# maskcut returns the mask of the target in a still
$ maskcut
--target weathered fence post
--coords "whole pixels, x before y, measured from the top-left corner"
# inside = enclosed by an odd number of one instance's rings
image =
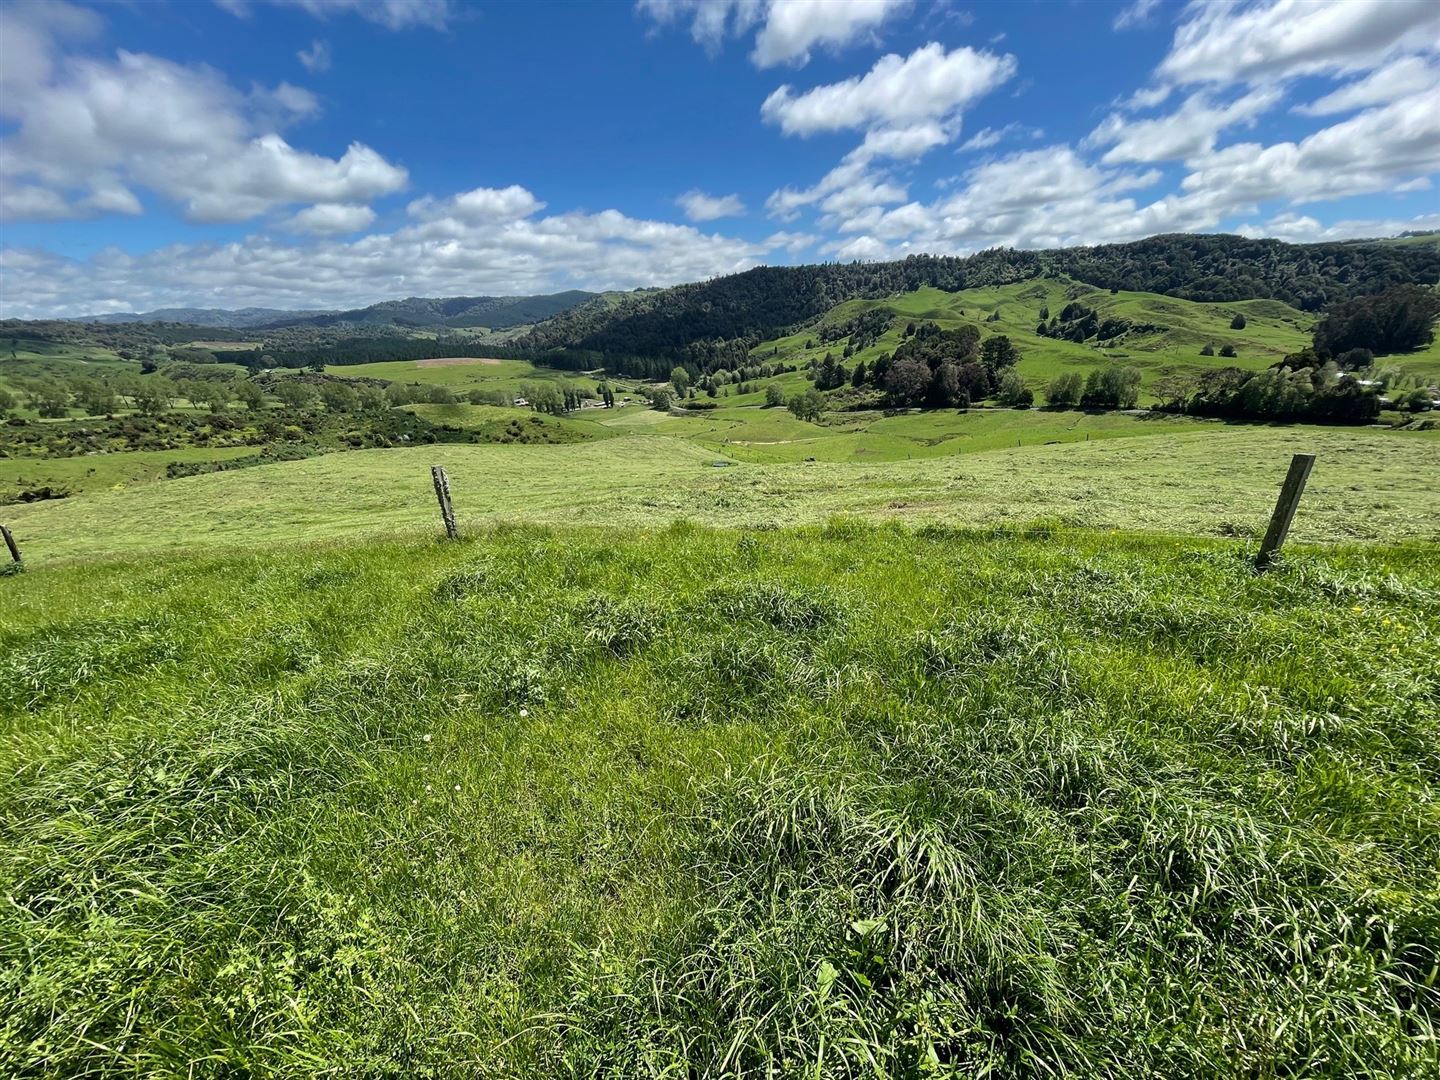
[[[8,527],[0,524],[0,533],[14,563],[21,563],[22,559],[19,549],[12,533]]]
[[[1314,454],[1294,454],[1288,472],[1279,494],[1273,514],[1255,561],[1256,570],[1263,570],[1267,568],[1284,543],[1312,467],[1316,459]]]
[[[458,538],[458,533],[447,476],[443,466],[432,466],[432,478],[446,533],[448,538],[453,540]]]

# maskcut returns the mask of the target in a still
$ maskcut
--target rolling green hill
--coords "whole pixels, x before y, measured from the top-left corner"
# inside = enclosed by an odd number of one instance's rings
[[[823,344],[820,333],[825,326],[842,327],[864,311],[881,311],[893,316],[889,331],[857,352],[847,362],[869,361],[898,347],[908,322],[932,321],[947,329],[971,323],[987,334],[1005,334],[1020,348],[1023,358],[1017,370],[1038,390],[1054,376],[1073,369],[1083,374],[1106,363],[1119,362],[1140,367],[1147,387],[1164,374],[1192,373],[1227,365],[1258,371],[1307,345],[1314,317],[1275,300],[1203,303],[1146,293],[1115,293],[1062,279],[1043,280],[952,292],[925,288],[883,299],[846,301],[797,333],[759,343],[750,354],[755,360],[773,357],[802,366],[831,352],[840,355],[847,338]],[[1072,300],[1095,310],[1103,317],[1116,317],[1159,329],[1131,331],[1109,341],[1077,343],[1037,335],[1036,328],[1042,308],[1056,315]],[[1236,348],[1236,358],[1199,355],[1207,343],[1217,352],[1226,343]],[[1244,330],[1231,330],[1230,323],[1238,313],[1246,318]]]
[[[992,250],[964,258],[913,256],[901,262],[763,268],[628,298],[613,306],[584,305],[531,330],[519,343],[534,350],[568,350],[584,366],[632,364],[637,375],[646,357],[703,365],[743,355],[761,342],[799,329],[847,300],[877,299],[927,288],[955,292],[1063,277],[1106,291],[1145,292],[1210,303],[1274,299],[1311,313],[1333,302],[1408,282],[1434,283],[1440,279],[1440,242],[1397,245],[1362,243],[1299,245],[1235,236],[1186,235],[1156,236],[1135,243],[1045,251]]]

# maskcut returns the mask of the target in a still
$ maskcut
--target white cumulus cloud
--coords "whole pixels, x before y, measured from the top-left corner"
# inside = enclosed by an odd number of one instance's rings
[[[661,27],[688,21],[692,38],[712,54],[717,53],[727,38],[740,38],[758,28],[751,60],[762,69],[785,64],[803,66],[817,47],[836,51],[861,41],[874,39],[882,24],[912,7],[912,0],[637,0],[636,10]]]
[[[136,256],[111,248],[79,261],[28,249],[0,249],[0,314],[17,317],[70,316],[96,311],[111,298],[119,311],[174,306],[352,307],[404,295],[534,294],[572,288],[620,289],[687,282],[744,270],[760,263],[768,252],[799,243],[799,234],[780,234],[761,244],[703,232],[692,226],[634,218],[615,210],[540,215],[543,203],[522,187],[470,191],[450,198],[417,200],[413,222],[395,230],[346,238],[320,236],[297,244],[258,234],[227,244],[174,245]]]
[[[409,214],[424,221],[455,221],[471,225],[491,222],[514,221],[528,217],[542,210],[546,205],[531,192],[518,184],[502,188],[476,188],[445,199],[438,199],[428,196],[413,201],[407,208]]]
[[[1225,104],[1216,104],[1204,94],[1191,95],[1174,113],[1156,118],[1137,120],[1114,112],[1085,139],[1086,146],[1111,146],[1102,159],[1107,163],[1183,160],[1212,150],[1220,133],[1227,128],[1251,122],[1280,101],[1282,94],[1277,87],[1261,87]]]
[[[1173,83],[1268,81],[1299,75],[1353,71],[1369,68],[1397,52],[1432,47],[1440,27],[1440,5],[1433,0],[1274,0],[1268,3],[1203,3],[1191,5],[1157,74]]]
[[[1282,142],[1266,146],[1248,143],[1234,144],[1190,162],[1191,171],[1181,182],[1186,192],[1210,192],[1239,206],[1274,199],[1303,203],[1370,193],[1426,189],[1429,175],[1440,170],[1440,113],[1431,94],[1420,93],[1359,114],[1294,142]]]
[[[1402,58],[1378,68],[1365,77],[1346,84],[1316,101],[1297,106],[1294,111],[1304,116],[1328,116],[1385,103],[1417,93],[1427,92],[1435,96],[1436,107],[1440,109],[1440,66],[1420,57],[1412,56]]]
[[[698,190],[690,190],[676,198],[676,202],[682,209],[689,220],[701,222],[742,215],[746,208],[741,198],[736,194],[720,196],[711,195]]]
[[[304,209],[293,216],[285,223],[288,231],[318,235],[337,235],[356,232],[369,227],[375,221],[375,212],[366,205],[336,203],[323,203]]]
[[[840,48],[868,35],[888,19],[910,7],[909,0],[773,0],[764,24],[757,36],[752,58],[758,67],[765,68],[790,63],[802,65],[809,61],[811,50],[817,47]]]
[[[808,135],[821,132],[906,124],[951,117],[967,104],[1009,79],[1017,69],[1014,57],[962,46],[950,51],[934,41],[913,51],[907,58],[892,53],[881,58],[867,74],[798,93],[789,85],[783,85],[766,98],[761,110],[763,119],[778,125],[785,134]]]
[[[240,92],[212,67],[180,64],[152,55],[121,50],[112,59],[57,55],[61,42],[52,24],[25,22],[37,8],[27,6],[6,17],[6,39],[13,22],[40,52],[41,60],[7,73],[0,115],[14,130],[0,138],[0,181],[7,187],[48,190],[48,199],[31,194],[5,200],[11,217],[55,218],[102,212],[136,213],[141,208],[132,188],[145,188],[181,205],[187,217],[201,221],[240,221],[290,203],[361,202],[402,189],[408,173],[367,146],[354,142],[338,160],[293,147],[279,130],[314,115],[320,106],[311,92],[287,83]]]

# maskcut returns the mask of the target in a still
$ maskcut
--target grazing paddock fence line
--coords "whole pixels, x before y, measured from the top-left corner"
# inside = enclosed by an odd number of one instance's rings
[[[1271,565],[1283,546],[1316,458],[1314,454],[1297,453],[1293,456],[1264,537],[1254,563],[1257,571],[1263,571]],[[432,479],[447,538],[458,539],[458,530],[447,475],[443,466],[436,465],[431,468]],[[13,553],[15,549],[7,530],[5,535]]]

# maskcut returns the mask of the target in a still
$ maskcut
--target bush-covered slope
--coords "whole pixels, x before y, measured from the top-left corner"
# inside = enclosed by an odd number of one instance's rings
[[[795,532],[593,533],[514,528],[459,544],[268,548],[261,554],[37,570],[0,584],[0,1071],[7,1075],[750,1076],[1422,1077],[1436,1075],[1440,734],[1440,578],[1432,546],[1300,554],[1261,578],[1229,547],[1090,534],[1037,537],[841,527]]]

